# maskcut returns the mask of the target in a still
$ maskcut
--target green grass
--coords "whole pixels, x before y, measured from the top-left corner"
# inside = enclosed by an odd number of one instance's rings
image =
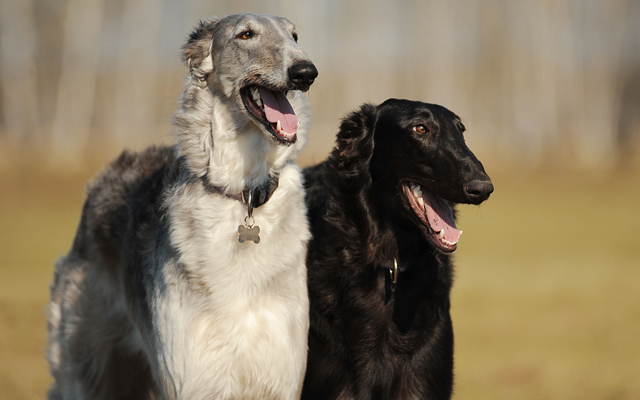
[[[456,337],[456,376],[455,399],[519,399],[640,399],[640,175],[592,178],[585,174],[531,174],[490,170],[497,192],[481,207],[461,206],[458,226],[464,231],[456,256],[456,280],[452,295],[452,312]],[[86,176],[62,177],[33,174],[22,176],[4,173],[0,177],[0,399],[43,399],[51,381],[44,356],[46,341],[45,307],[55,259],[69,249],[79,217]]]

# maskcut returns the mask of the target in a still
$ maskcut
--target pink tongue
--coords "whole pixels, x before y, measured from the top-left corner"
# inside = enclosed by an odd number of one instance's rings
[[[258,87],[264,107],[266,117],[269,122],[276,124],[278,120],[280,120],[282,130],[288,133],[295,133],[299,122],[290,104],[286,98],[284,92],[275,92],[262,87]]]
[[[457,230],[452,214],[448,206],[444,204],[443,200],[426,191],[423,191],[423,198],[425,204],[427,219],[433,231],[437,233],[444,230],[444,239],[453,243],[457,243],[462,233],[461,231]]]

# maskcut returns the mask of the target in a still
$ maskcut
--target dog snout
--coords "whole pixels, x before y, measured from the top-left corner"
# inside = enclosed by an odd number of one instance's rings
[[[494,191],[494,187],[490,179],[476,179],[466,183],[465,188],[465,192],[468,199],[472,204],[479,204],[489,198],[490,194]]]
[[[310,86],[314,81],[318,74],[316,67],[310,62],[298,62],[290,67],[288,70],[288,75],[291,82],[295,85],[296,89],[304,91],[308,90]]]

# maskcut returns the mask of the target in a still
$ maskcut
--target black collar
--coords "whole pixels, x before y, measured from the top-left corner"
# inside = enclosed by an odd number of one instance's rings
[[[248,197],[250,191],[252,195],[251,197],[253,208],[259,207],[268,201],[278,186],[279,182],[279,176],[271,177],[266,183],[259,187],[252,189],[248,188],[239,193],[229,193],[225,192],[223,187],[212,185],[208,178],[208,174],[206,174],[200,178],[204,187],[208,192],[221,194],[246,204]]]

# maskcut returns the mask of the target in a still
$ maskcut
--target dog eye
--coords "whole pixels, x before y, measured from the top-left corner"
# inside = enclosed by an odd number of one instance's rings
[[[250,30],[248,30],[241,33],[237,36],[237,38],[245,40],[252,38],[254,36],[254,32]]]
[[[292,35],[293,38],[296,43],[298,42],[298,36],[296,32],[293,32]]]
[[[466,127],[461,123],[458,123],[458,128],[462,134],[463,133],[466,131]]]
[[[428,130],[426,126],[422,124],[421,124],[413,127],[413,130],[418,133],[426,133]]]

